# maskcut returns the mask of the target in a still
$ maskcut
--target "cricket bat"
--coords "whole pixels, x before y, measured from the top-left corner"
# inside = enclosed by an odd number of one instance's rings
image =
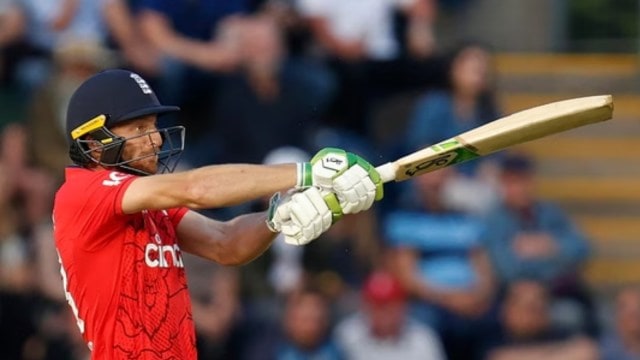
[[[394,181],[403,181],[425,173],[471,160],[519,144],[586,125],[611,119],[613,111],[613,100],[611,95],[600,95],[563,100],[527,109],[496,120],[456,136],[407,155],[395,161],[381,165],[376,168],[384,182]]]

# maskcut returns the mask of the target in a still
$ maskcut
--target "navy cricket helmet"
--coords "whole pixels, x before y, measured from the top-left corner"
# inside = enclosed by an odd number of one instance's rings
[[[132,137],[126,138],[114,134],[109,129],[116,124],[155,114],[159,115],[180,110],[179,107],[162,105],[148,83],[139,75],[130,71],[118,69],[112,69],[100,72],[87,79],[73,94],[68,105],[66,121],[67,138],[70,144],[69,156],[77,165],[84,166],[94,163],[107,167],[115,167],[127,172],[143,175],[150,175],[129,165],[132,162],[150,156],[157,156],[160,172],[169,172],[173,171],[184,148],[184,127],[178,126],[163,128]],[[148,137],[155,133],[160,133],[164,143],[152,154],[125,160],[121,158],[123,148],[127,140],[144,136]],[[100,158],[91,157],[91,151],[101,150]]]

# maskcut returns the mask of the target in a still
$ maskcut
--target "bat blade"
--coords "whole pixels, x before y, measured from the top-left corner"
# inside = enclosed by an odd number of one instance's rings
[[[392,180],[401,181],[432,171],[471,160],[519,144],[586,125],[611,119],[613,112],[613,99],[611,95],[599,95],[559,101],[531,108],[509,115],[428,147],[405,156],[393,162],[386,163],[376,168],[380,174],[383,181],[387,182]]]

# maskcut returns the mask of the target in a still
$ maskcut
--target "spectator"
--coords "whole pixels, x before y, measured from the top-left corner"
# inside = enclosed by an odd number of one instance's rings
[[[590,254],[587,240],[562,210],[552,203],[537,199],[534,189],[534,177],[535,171],[533,161],[527,155],[512,153],[501,159],[500,188],[502,199],[491,211],[486,218],[484,240],[496,271],[496,275],[503,287],[516,279],[526,277],[549,284],[554,299],[560,298],[569,300],[582,315],[573,321],[580,321],[576,325],[595,335],[597,329],[593,306],[590,296],[580,276],[580,267]]]
[[[227,34],[226,41],[244,44],[238,53],[241,72],[221,80],[215,104],[215,113],[216,124],[213,128],[213,135],[223,152],[221,158],[215,161],[259,162],[266,153],[278,147],[288,145],[304,148],[310,135],[321,119],[332,91],[332,85],[328,83],[319,83],[305,74],[320,70],[310,65],[288,58],[282,40],[282,34],[273,20],[264,16],[260,16],[228,22],[220,29]],[[205,141],[208,148],[212,141]]]
[[[640,358],[640,290],[634,287],[626,287],[616,295],[615,318],[614,328],[605,333],[600,343],[601,360],[631,360]]]
[[[377,217],[375,212],[367,211],[343,218],[340,222],[335,224],[331,231],[323,234],[321,245],[307,246],[303,252],[302,261],[305,276],[308,281],[320,289],[334,302],[338,316],[354,311],[358,306],[359,290],[369,272],[379,264],[381,255],[380,242],[377,230]]]
[[[366,281],[362,291],[363,306],[360,311],[339,323],[335,331],[334,337],[348,359],[355,360],[397,359],[410,360],[415,359],[436,360],[445,359],[437,335],[429,328],[422,325],[408,317],[407,308],[407,295],[400,282],[388,273],[380,271],[372,274]]]
[[[239,356],[239,349],[234,346],[235,338],[240,318],[239,279],[237,269],[222,268],[218,267],[211,271],[211,264],[207,264],[208,269],[205,273],[208,280],[203,279],[203,274],[198,274],[194,280],[198,278],[207,282],[197,284],[193,282],[190,288],[194,298],[193,307],[193,316],[196,327],[196,340],[199,357],[212,360],[235,358]],[[195,259],[191,256],[188,260]]]
[[[294,57],[307,57],[307,49],[312,39],[310,31],[306,25],[305,20],[297,10],[296,4],[297,0],[258,0],[260,12],[274,19],[284,33],[285,41],[288,52]]]
[[[51,216],[51,205],[53,193],[53,180],[47,173],[38,168],[32,166],[29,161],[26,129],[20,124],[7,125],[0,135],[0,162],[10,175],[9,182],[9,196],[12,202],[19,210],[18,225],[21,231],[27,231],[43,222],[48,223]]]
[[[594,360],[598,358],[596,345],[589,339],[557,327],[551,322],[550,313],[550,299],[547,289],[542,283],[532,280],[519,280],[510,284],[507,290],[500,314],[498,329],[484,332],[485,337],[484,341],[486,360],[527,360],[532,359],[561,360]]]
[[[25,24],[25,20],[17,4],[17,0],[2,0],[0,3],[0,84],[5,84],[9,82],[13,73],[14,64],[13,54],[10,47],[20,40],[24,32]]]
[[[423,87],[433,82],[434,70],[431,62],[435,46],[435,42],[432,30],[436,12],[436,2],[431,0],[378,0],[372,1],[346,0],[298,0],[297,5],[301,16],[306,19],[314,39],[326,56],[332,69],[336,72],[340,82],[339,92],[328,124],[366,135],[369,131],[370,104],[390,93],[412,86]],[[396,26],[395,19],[399,12],[409,21],[405,32],[399,40],[395,33]],[[408,57],[402,56],[403,44],[408,50]]]
[[[34,98],[30,103],[28,121],[28,132],[31,140],[29,143],[35,166],[47,171],[60,182],[62,181],[64,167],[69,164],[67,137],[65,133],[66,120],[65,115],[69,99],[73,93],[81,83],[96,72],[112,66],[115,62],[114,56],[98,43],[90,40],[81,40],[73,41],[69,41],[55,49],[53,57],[55,68],[47,82],[36,90]]]
[[[109,30],[110,42],[121,54],[123,59],[124,65],[129,67],[136,72],[147,76],[151,78],[159,74],[161,65],[159,52],[144,35],[140,23],[137,18],[140,8],[142,0],[108,0],[103,9],[104,20]]]
[[[434,328],[440,334],[448,356],[453,359],[470,357],[467,352],[477,335],[478,325],[488,321],[495,290],[492,271],[487,254],[481,243],[482,224],[479,219],[449,208],[442,198],[443,190],[446,184],[455,174],[454,168],[445,168],[415,178],[412,182],[414,189],[411,207],[389,213],[384,221],[384,234],[392,250],[394,267],[400,280],[411,295],[415,297],[414,315]]]
[[[28,339],[24,346],[23,353],[21,359],[46,359],[85,360],[89,359],[91,355],[90,351],[82,339],[81,335],[76,331],[78,326],[77,321],[73,315],[66,307],[65,303],[47,303],[45,304],[39,304],[39,308],[35,312],[38,316],[34,317],[37,324],[37,333]]]
[[[319,359],[338,360],[344,358],[338,348],[329,335],[331,319],[328,301],[323,294],[307,286],[299,291],[292,294],[287,299],[282,320],[282,332],[267,329],[258,335],[259,339],[257,344],[253,345],[245,358],[249,359],[299,360],[306,359]]]
[[[160,72],[157,79],[159,91],[167,101],[188,107],[193,106],[201,110],[204,103],[209,103],[214,87],[215,75],[232,71],[238,66],[237,44],[221,41],[222,35],[218,30],[220,23],[235,16],[240,16],[248,12],[248,6],[244,0],[236,0],[220,2],[204,1],[195,2],[183,0],[141,0],[138,16],[143,36],[149,40],[155,51],[160,54]]]
[[[28,358],[25,353],[29,350],[28,346],[29,340],[38,335],[38,316],[41,310],[35,291],[36,280],[33,265],[27,225],[20,221],[21,216],[20,209],[16,207],[15,184],[9,167],[0,160],[0,359],[21,359]]]
[[[48,79],[53,67],[51,59],[54,49],[69,39],[80,39],[96,41],[102,44],[106,39],[107,34],[102,16],[103,1],[87,0],[59,0],[51,1],[45,4],[37,0],[22,0],[14,4],[18,23],[22,24],[20,36],[24,41],[19,50],[19,61],[15,68],[17,81],[26,96],[30,96],[32,91]]]
[[[26,20],[23,16],[18,5],[18,0],[0,0],[0,107],[2,110],[0,113],[0,131],[5,125],[22,119],[25,103],[23,100],[23,94],[20,94],[16,85],[16,68],[20,59],[22,51],[21,46]]]
[[[401,45],[394,33],[394,18],[395,10],[399,8],[409,18],[410,24],[406,34],[411,53],[418,57],[428,57],[433,50],[434,44],[432,29],[435,18],[436,1],[426,0],[377,0],[364,3],[351,0],[344,1],[338,0],[327,1],[317,0],[298,0],[298,7],[301,14],[309,20],[311,29],[316,39],[332,57],[348,62],[354,62],[367,59],[383,61],[395,59],[400,56]]]
[[[413,114],[409,121],[406,136],[403,140],[406,152],[439,142],[498,118],[499,112],[494,101],[491,84],[491,53],[484,47],[475,43],[467,43],[455,49],[449,57],[448,64],[448,83],[445,90],[430,91],[418,100]],[[473,175],[481,161],[474,161],[458,166],[464,174]]]
[[[217,26],[225,19],[233,15],[245,14],[249,9],[247,2],[243,0],[237,0],[222,2],[198,2],[162,0],[142,0],[140,18],[143,33],[163,55],[187,66],[196,68],[204,71],[223,72],[233,69],[237,63],[236,49],[216,40],[217,32]]]
[[[0,287],[6,287],[23,290],[28,287],[29,279],[29,253],[28,244],[19,225],[18,214],[13,203],[13,185],[8,167],[0,163],[0,274]]]

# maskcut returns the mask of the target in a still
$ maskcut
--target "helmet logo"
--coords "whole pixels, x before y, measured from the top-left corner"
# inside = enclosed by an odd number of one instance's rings
[[[152,94],[153,92],[151,88],[148,84],[142,77],[137,74],[131,72],[130,76],[138,85],[141,89],[144,94]]]

